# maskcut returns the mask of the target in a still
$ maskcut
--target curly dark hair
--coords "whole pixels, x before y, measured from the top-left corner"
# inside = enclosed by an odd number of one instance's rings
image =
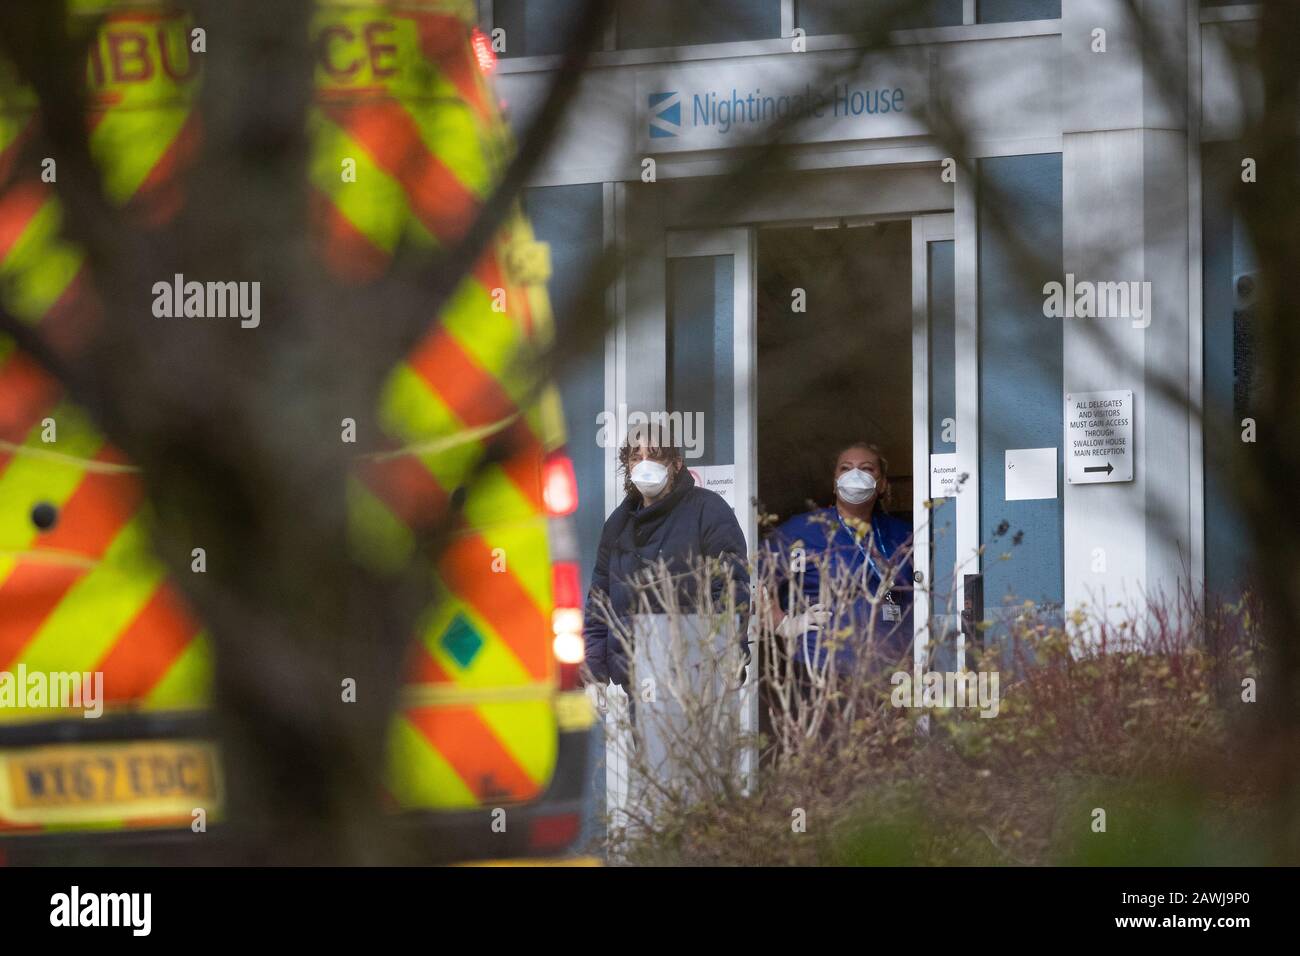
[[[667,465],[684,460],[684,449],[678,445],[664,446],[656,444],[656,436],[648,426],[636,425],[629,428],[628,434],[618,451],[617,458],[618,468],[623,477],[623,486],[626,494],[640,496],[640,492],[630,479],[630,471],[633,466],[630,460],[634,448],[645,447],[648,458]],[[671,474],[670,468],[670,482],[675,484],[683,469]]]

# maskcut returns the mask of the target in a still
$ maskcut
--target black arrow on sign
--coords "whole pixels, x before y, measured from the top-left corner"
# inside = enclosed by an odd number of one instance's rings
[[[1109,474],[1113,472],[1113,465],[1108,462],[1104,467],[1100,466],[1088,466],[1084,468],[1085,473],[1102,472]]]

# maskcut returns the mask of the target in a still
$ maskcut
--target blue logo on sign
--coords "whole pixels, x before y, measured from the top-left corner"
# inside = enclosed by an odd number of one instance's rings
[[[681,98],[678,92],[651,93],[648,98],[650,111],[649,124],[649,137],[654,138],[666,138],[678,136],[681,130]]]

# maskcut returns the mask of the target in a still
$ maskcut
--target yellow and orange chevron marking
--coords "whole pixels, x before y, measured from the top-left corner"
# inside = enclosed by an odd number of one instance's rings
[[[60,425],[59,453],[40,454],[38,425],[15,452],[0,453],[0,526],[4,534],[0,570],[0,671],[24,664],[31,671],[104,671],[106,703],[172,707],[198,695],[175,693],[195,677],[193,666],[200,658],[186,652],[198,631],[149,555],[140,521],[141,500],[137,480],[120,454],[80,423],[74,408],[56,405],[49,414]],[[59,523],[43,532],[32,524],[30,510],[37,502],[54,505]],[[13,716],[51,716],[29,712]]]
[[[207,679],[206,650],[196,645],[199,630],[150,554],[143,534],[139,483],[128,463],[63,399],[59,385],[7,341],[0,342],[0,670],[102,671],[108,707],[171,708],[198,706]],[[187,23],[175,13],[127,11],[109,17],[90,51],[87,74],[94,106],[88,120],[92,146],[110,196],[147,221],[159,221],[179,208],[173,174],[194,146],[196,134],[184,97],[195,70],[185,64]],[[60,207],[51,187],[39,181],[39,169],[18,170],[19,158],[33,131],[31,103],[6,95],[0,117],[0,268],[8,310],[34,326],[57,351],[72,351],[97,315],[80,252],[60,238]],[[32,524],[32,509],[42,503],[57,509],[58,524],[43,532]],[[32,719],[59,715],[51,711],[0,712],[0,719]],[[56,422],[58,441],[47,444],[40,438],[45,417]]]
[[[549,700],[556,674],[549,647],[551,596],[540,470],[543,449],[559,440],[559,430],[511,369],[536,322],[529,293],[508,281],[495,247],[487,252],[433,329],[389,379],[380,414],[396,451],[364,465],[353,493],[364,537],[382,537],[398,560],[417,532],[441,515],[494,440],[510,450],[503,460],[486,468],[464,503],[464,529],[439,563],[440,600],[420,636],[409,678],[411,697],[432,702],[406,709],[394,729],[391,791],[398,804],[409,806],[471,806],[486,800],[522,800],[537,795],[548,781],[555,761],[556,721]],[[316,143],[313,171],[325,258],[342,276],[363,279],[378,274],[401,242],[440,247],[460,239],[490,190],[502,144],[501,124],[472,56],[464,19],[405,6],[389,19],[375,19],[375,10],[341,4],[322,8],[320,32],[328,52],[317,73],[323,96],[312,120]],[[436,68],[429,83],[413,89],[393,64],[421,61]],[[345,159],[354,162],[361,191],[338,175]],[[363,52],[356,37],[381,40],[383,56]],[[492,309],[496,290],[505,290],[506,309]],[[498,552],[508,555],[504,569],[492,571]]]
[[[390,449],[359,463],[350,492],[357,553],[362,560],[398,565],[409,558],[417,537],[457,502],[461,529],[436,570],[440,597],[414,637],[406,707],[393,723],[389,793],[397,806],[438,808],[530,799],[546,787],[555,763],[558,727],[551,702],[556,674],[550,648],[551,582],[541,484],[541,455],[562,440],[556,397],[511,371],[529,341],[545,342],[551,317],[537,277],[520,286],[504,266],[510,250],[533,243],[526,223],[516,217],[386,385],[380,410]],[[206,641],[146,546],[139,486],[131,468],[62,398],[58,385],[7,341],[0,340],[0,669],[103,670],[107,700],[118,708],[174,709],[203,706],[210,671]],[[463,236],[498,174],[509,142],[470,49],[466,3],[321,0],[314,26],[319,97],[310,119],[314,143],[311,168],[320,255],[343,280],[373,280],[402,245],[435,249]],[[110,0],[84,0],[83,7],[111,9],[92,48],[87,74],[95,101],[91,143],[111,196],[147,224],[165,221],[182,206],[179,178],[202,133],[188,106],[200,73],[187,54],[188,20],[161,5],[115,8]],[[59,238],[59,202],[33,171],[17,169],[31,126],[30,104],[0,91],[0,269],[8,309],[36,326],[56,348],[73,348],[96,312],[80,252]],[[33,526],[30,510],[42,501],[58,509],[58,524],[45,532]],[[42,419],[57,421],[58,443],[41,442]],[[507,452],[480,468],[491,442]],[[352,181],[339,174],[346,160],[356,169]]]

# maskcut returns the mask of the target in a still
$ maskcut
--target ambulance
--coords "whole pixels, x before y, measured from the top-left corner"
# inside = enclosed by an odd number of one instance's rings
[[[460,505],[454,538],[437,560],[434,603],[412,634],[412,662],[388,739],[388,771],[380,799],[412,829],[429,860],[561,855],[579,836],[592,712],[577,678],[582,652],[578,554],[570,521],[578,500],[555,386],[537,389],[511,372],[551,343],[547,250],[517,210],[427,333],[391,373],[377,401],[390,452],[358,463],[348,496],[353,525],[372,555],[398,562],[409,558],[419,529]],[[0,333],[0,863],[195,860],[196,841],[220,836],[228,774],[205,718],[212,682],[212,647],[204,628],[150,550],[139,473],[34,358]],[[489,83],[493,54],[474,24],[473,4],[454,0],[319,0],[312,27],[317,94],[309,116],[317,249],[338,277],[361,280],[377,274],[399,244],[447,248],[465,233],[505,167],[511,141]],[[202,139],[195,94],[203,79],[203,25],[167,3],[77,0],[71,10],[95,25],[86,63],[91,148],[110,198],[143,223],[164,221],[184,206],[184,170]],[[63,341],[95,318],[85,255],[61,235],[59,197],[31,143],[35,137],[34,96],[0,63],[0,297],[6,310],[50,342]],[[504,432],[511,436],[504,459],[490,458],[489,444]]]

